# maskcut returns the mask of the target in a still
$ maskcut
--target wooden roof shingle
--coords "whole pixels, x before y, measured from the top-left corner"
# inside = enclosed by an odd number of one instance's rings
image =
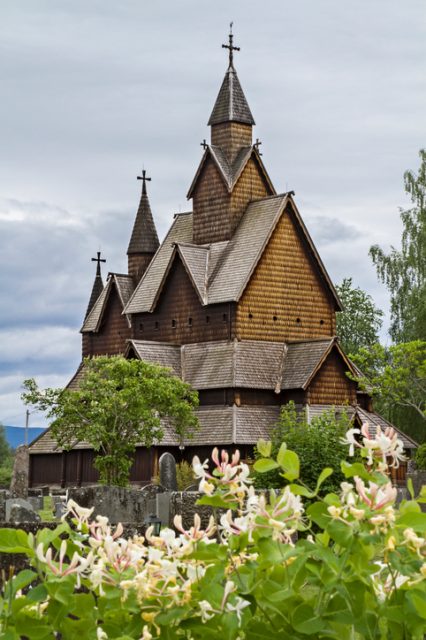
[[[134,282],[130,275],[125,274],[109,273],[107,283],[98,299],[94,305],[91,311],[85,320],[81,329],[82,333],[99,331],[100,326],[104,311],[105,311],[112,288],[115,286],[123,308],[126,306],[134,290]],[[130,327],[130,319],[128,316],[127,320]]]
[[[252,125],[256,124],[254,120],[238,78],[237,73],[233,66],[229,66],[221,86],[212,112],[208,122],[209,126],[232,121]]]

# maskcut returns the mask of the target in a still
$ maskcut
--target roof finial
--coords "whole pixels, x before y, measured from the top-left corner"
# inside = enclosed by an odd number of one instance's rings
[[[237,47],[233,46],[233,34],[232,32],[233,22],[230,23],[229,43],[228,45],[222,44],[222,48],[230,49],[229,50],[229,68],[233,68],[233,51],[240,51],[240,47]]]
[[[97,262],[96,275],[97,276],[101,276],[100,264],[101,262],[106,263],[106,259],[101,259],[101,253],[99,250],[97,253],[97,257],[95,258],[91,258],[91,261],[93,261]]]
[[[137,176],[137,179],[143,181],[142,188],[142,193],[145,194],[147,193],[146,188],[146,181],[151,181],[151,179],[150,177],[146,177],[146,171],[144,168],[142,171],[142,176]]]

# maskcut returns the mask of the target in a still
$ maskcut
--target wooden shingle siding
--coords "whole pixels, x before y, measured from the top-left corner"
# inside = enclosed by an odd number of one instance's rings
[[[311,383],[308,390],[309,403],[315,405],[337,405],[352,404],[356,402],[356,384],[346,376],[346,366],[337,352],[334,349],[329,355],[319,371]]]
[[[252,126],[250,125],[233,122],[229,122],[212,126],[211,135],[211,144],[220,147],[227,157],[228,161],[232,163],[241,147],[251,146],[252,142]]]
[[[283,214],[237,306],[237,337],[243,339],[277,341],[291,341],[311,339],[335,335],[335,317],[333,303],[313,261],[310,257],[294,220],[290,206]]]
[[[126,346],[126,342],[131,336],[131,332],[126,318],[122,313],[123,308],[115,286],[114,286],[109,298],[100,329],[98,333],[90,333],[84,334],[88,337],[83,341],[84,351],[83,355],[114,355],[123,353]]]
[[[261,199],[271,194],[265,183],[261,175],[260,169],[257,163],[253,158],[250,158],[233,190],[231,197],[230,213],[231,221],[231,231],[234,232],[241,218],[244,213],[249,202]]]
[[[136,254],[128,254],[128,273],[133,279],[135,284],[137,284],[145,272],[151,261],[153,254],[141,253],[140,254],[134,253]]]
[[[133,325],[134,329],[134,338],[142,340],[149,340],[162,341],[180,344],[212,340],[228,339],[230,333],[232,306],[226,303],[203,307],[179,257],[176,256],[154,312],[134,315]]]

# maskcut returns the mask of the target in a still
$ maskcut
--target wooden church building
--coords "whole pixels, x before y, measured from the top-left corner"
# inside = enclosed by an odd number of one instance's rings
[[[385,427],[389,424],[373,411],[371,400],[345,372],[357,373],[336,339],[336,313],[342,310],[340,299],[300,215],[293,192],[277,193],[262,160],[258,142],[253,143],[253,127],[255,123],[233,63],[234,43],[229,35],[229,64],[208,122],[211,132],[210,144],[203,143],[203,154],[187,195],[192,202],[192,211],[175,215],[165,239],[160,245],[147,192],[147,177],[143,171],[141,198],[127,251],[128,274],[111,273],[103,286],[98,253],[96,276],[82,330],[83,356],[120,354],[167,366],[199,392],[200,405],[197,411],[200,429],[191,440],[180,441],[166,424],[164,440],[150,449],[138,447],[130,479],[139,483],[149,481],[156,470],[157,459],[165,449],[172,452],[177,459],[191,459],[195,452],[206,458],[214,445],[239,449],[248,457],[260,436],[267,439],[283,405],[292,399],[309,420],[330,407],[346,408],[357,421]],[[70,452],[61,451],[48,430],[30,446],[30,483],[73,485],[96,481],[92,451],[86,442],[78,442]],[[406,449],[417,446],[411,439],[401,433]],[[75,388],[82,373],[81,366],[69,384]]]

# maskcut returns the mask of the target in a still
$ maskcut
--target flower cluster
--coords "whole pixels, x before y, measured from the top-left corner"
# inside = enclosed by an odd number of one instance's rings
[[[368,423],[364,423],[360,429],[356,428],[349,429],[346,434],[346,437],[340,441],[344,444],[349,444],[349,455],[353,457],[356,446],[362,449],[366,455],[368,464],[372,466],[375,461],[380,461],[379,470],[385,470],[388,465],[397,469],[400,462],[406,460],[403,450],[403,444],[392,427],[387,427],[383,433],[380,426],[371,427]],[[375,427],[375,437],[372,436],[372,431]],[[355,436],[362,436],[359,441]]]

